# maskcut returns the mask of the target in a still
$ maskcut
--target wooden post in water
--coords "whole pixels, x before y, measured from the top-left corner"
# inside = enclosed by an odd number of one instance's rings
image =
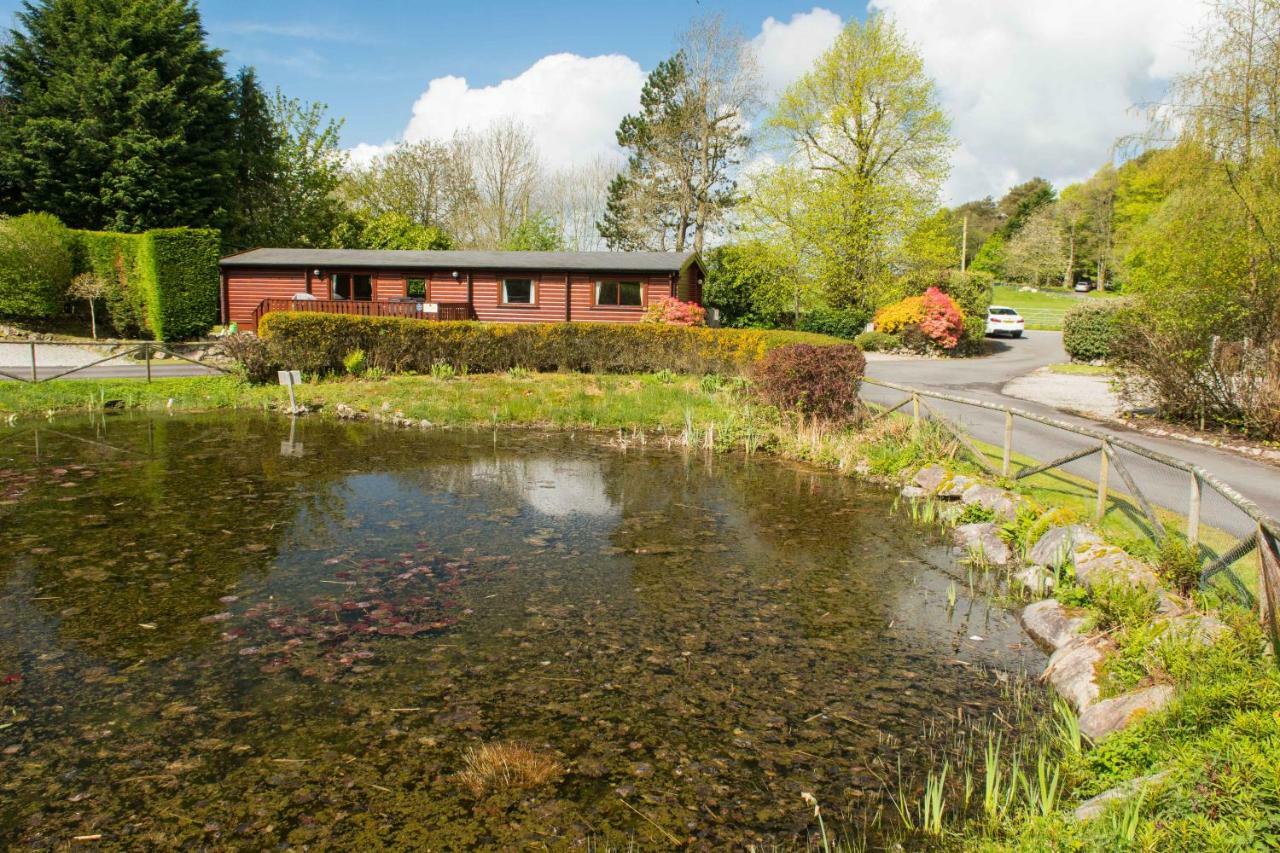
[[[1191,477],[1188,514],[1186,532],[1188,542],[1194,548],[1198,543],[1201,509],[1201,483],[1198,474],[1193,471]]]
[[[1105,515],[1107,498],[1108,465],[1109,463],[1107,451],[1105,441],[1100,456],[1100,463],[1095,514],[1095,523],[1101,524]]]
[[[1005,418],[1004,441],[1003,449],[1002,468],[1002,476],[1007,477],[1010,475],[1014,420],[1011,412],[1005,411]]]

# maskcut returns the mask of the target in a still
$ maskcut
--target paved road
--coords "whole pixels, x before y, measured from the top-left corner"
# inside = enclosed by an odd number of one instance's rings
[[[1048,406],[1004,396],[1000,388],[1010,380],[1048,364],[1067,361],[1060,332],[1031,332],[1021,339],[990,341],[991,355],[977,359],[953,360],[876,360],[868,364],[868,376],[877,379],[1005,405],[1116,435],[1136,444],[1198,464],[1227,482],[1274,517],[1280,518],[1280,468],[1212,448],[1110,427],[1106,424],[1063,413]],[[1130,453],[1121,456],[1152,502],[1184,513],[1187,508],[1189,488],[1188,476]],[[1021,419],[1015,425],[1015,450],[1045,462],[1087,445],[1085,438]],[[975,436],[998,446],[1003,440],[1003,414],[939,401],[929,401],[946,416],[962,422]],[[1242,533],[1249,529],[1244,517],[1205,487],[1204,511],[1207,522]],[[878,402],[895,403],[904,395],[889,389],[866,386],[866,397]],[[1098,470],[1097,455],[1068,466],[1070,472],[1094,479]],[[1124,489],[1113,472],[1109,482],[1120,491]]]
[[[91,367],[83,367],[111,354],[108,347],[86,347],[57,344],[37,343],[35,348],[36,376],[41,380],[53,378],[75,367],[85,368],[67,376],[82,379],[145,378],[147,374],[145,363],[122,358]],[[29,343],[0,343],[0,382],[16,377],[26,381],[31,377],[31,348]],[[207,375],[218,372],[212,368],[197,365],[177,359],[152,358],[152,378]]]

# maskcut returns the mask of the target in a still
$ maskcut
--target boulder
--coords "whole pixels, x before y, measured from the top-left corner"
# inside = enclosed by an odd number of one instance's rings
[[[915,485],[908,485],[902,488],[900,493],[902,497],[912,500],[917,500],[926,497],[928,493],[925,489]]]
[[[1076,524],[1049,528],[1028,551],[1027,559],[1030,564],[1043,566],[1053,569],[1073,562],[1075,550],[1084,545],[1102,544],[1101,538],[1089,528]]]
[[[1061,603],[1053,599],[1047,599],[1027,606],[1021,614],[1021,621],[1026,632],[1040,645],[1052,651],[1056,651],[1077,639],[1086,620],[1084,616],[1064,608]]]
[[[1075,809],[1074,816],[1079,821],[1089,820],[1102,814],[1108,804],[1130,797],[1146,786],[1157,784],[1165,779],[1170,774],[1167,770],[1125,782],[1099,794],[1087,800]]]
[[[1134,691],[1096,703],[1083,711],[1079,716],[1080,731],[1094,742],[1099,742],[1112,733],[1120,730],[1139,720],[1147,714],[1154,713],[1164,708],[1173,697],[1174,691],[1171,686],[1162,684]]]
[[[1019,498],[1011,493],[991,486],[980,484],[976,484],[971,486],[962,493],[960,497],[961,502],[965,504],[976,504],[993,511],[998,518],[1013,520],[1016,516],[1020,502]]]
[[[1049,594],[1056,584],[1056,578],[1053,572],[1041,566],[1029,566],[1013,573],[1012,578],[1031,594],[1041,596]]]
[[[1051,683],[1057,693],[1065,699],[1078,711],[1082,711],[1097,701],[1099,690],[1096,680],[1096,671],[1104,656],[1103,649],[1105,641],[1100,638],[1079,638],[1061,647],[1052,654],[1043,676]]]
[[[975,485],[976,481],[967,476],[957,474],[947,477],[934,493],[936,497],[947,499],[960,499],[966,490]]]
[[[1193,613],[1184,613],[1165,620],[1168,626],[1157,642],[1161,642],[1167,637],[1187,638],[1206,646],[1212,645],[1223,634],[1230,630],[1227,625],[1212,615]]]
[[[949,476],[948,472],[941,465],[933,464],[921,469],[916,473],[913,479],[913,484],[923,490],[923,494],[931,494],[937,491]]]
[[[966,524],[956,527],[953,532],[953,540],[958,547],[964,548],[969,555],[978,555],[988,564],[1002,567],[1008,565],[1012,556],[1010,549],[1000,536],[998,526],[992,522]]]
[[[1160,586],[1155,572],[1148,566],[1117,547],[1105,544],[1097,544],[1082,548],[1077,548],[1074,553],[1074,563],[1077,580],[1091,591],[1098,583],[1109,580],[1154,590]]]

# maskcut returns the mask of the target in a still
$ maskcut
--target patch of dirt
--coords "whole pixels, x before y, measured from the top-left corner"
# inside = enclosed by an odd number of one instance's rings
[[[1004,395],[1038,403],[1065,411],[1108,420],[1117,420],[1125,410],[1112,387],[1110,378],[1105,376],[1063,374],[1055,373],[1046,367],[1012,380],[1004,385],[1001,391]]]

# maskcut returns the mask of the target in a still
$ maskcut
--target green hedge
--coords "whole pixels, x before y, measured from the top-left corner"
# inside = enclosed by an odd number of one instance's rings
[[[31,213],[11,218],[0,218],[0,315],[24,319],[45,319],[57,315],[64,306],[68,286],[74,273],[73,243],[71,234],[55,216],[42,213]]]
[[[139,268],[146,300],[150,331],[160,340],[179,340],[203,335],[217,322],[219,314],[220,280],[218,264],[220,257],[220,234],[214,229],[173,228],[152,230],[144,233],[139,254]]]
[[[1075,361],[1085,362],[1109,359],[1114,351],[1114,343],[1118,335],[1122,333],[1121,314],[1128,305],[1126,300],[1110,299],[1084,302],[1068,311],[1063,318],[1063,344],[1069,356]]]
[[[219,231],[211,229],[174,228],[154,230],[139,234],[85,231],[76,231],[78,271],[90,271],[107,282],[106,306],[110,323],[118,334],[128,337],[148,334],[162,340],[175,340],[202,335],[217,322],[220,296],[218,263],[220,251]]]
[[[147,330],[146,316],[147,310],[145,294],[139,281],[138,258],[142,235],[111,232],[76,231],[77,248],[77,272],[89,272],[106,282],[105,302],[108,321],[117,334],[124,337],[137,337]]]
[[[518,324],[425,321],[403,318],[369,318],[327,314],[276,312],[263,318],[258,331],[267,344],[271,361],[281,367],[317,373],[341,372],[344,357],[356,349],[365,351],[368,366],[391,372],[427,372],[438,362],[471,372],[497,372],[516,367],[542,371],[569,370],[602,373],[657,372],[744,374],[770,349],[791,343],[838,344],[838,339],[813,334],[744,329],[719,329],[651,324],[558,323]]]

